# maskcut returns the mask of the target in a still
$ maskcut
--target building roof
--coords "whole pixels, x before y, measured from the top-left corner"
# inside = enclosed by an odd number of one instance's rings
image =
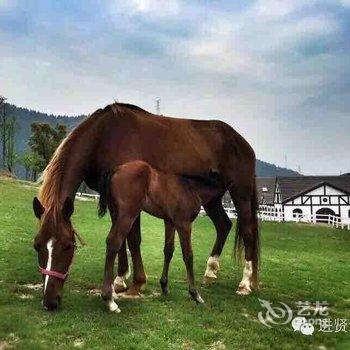
[[[350,176],[346,175],[342,175],[340,176],[312,176],[290,177],[278,177],[277,181],[280,189],[282,202],[284,202],[291,198],[303,193],[307,190],[317,187],[323,183],[326,183],[334,187],[347,193],[350,193]]]
[[[261,177],[256,179],[257,191],[259,204],[273,204],[274,202],[274,194],[276,178],[275,177],[267,178],[261,178]]]

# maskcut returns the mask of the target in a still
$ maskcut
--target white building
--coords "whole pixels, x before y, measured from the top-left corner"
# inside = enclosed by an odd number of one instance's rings
[[[282,213],[284,220],[289,221],[295,220],[299,217],[304,216],[309,217],[316,216],[316,221],[325,221],[328,215],[336,216],[345,220],[349,220],[350,216],[350,174],[346,174],[339,176],[311,176],[289,177],[278,177],[274,179],[260,178],[257,179],[257,184],[260,203],[266,209],[276,213]]]

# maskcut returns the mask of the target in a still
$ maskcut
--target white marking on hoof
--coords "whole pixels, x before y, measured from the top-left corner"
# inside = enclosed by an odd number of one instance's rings
[[[236,294],[241,295],[249,295],[252,291],[250,287],[245,285],[242,285],[240,284],[236,292]]]
[[[143,297],[144,296],[140,293],[136,294],[129,294],[126,292],[122,293],[120,293],[119,292],[118,297],[126,299],[139,299]]]
[[[127,284],[126,286],[125,280],[123,276],[117,276],[114,281],[113,286],[114,284],[114,288],[113,288],[117,293],[120,292],[125,291],[127,288]]]
[[[200,295],[198,294],[197,298],[196,299],[198,303],[204,304],[204,301]]]
[[[241,281],[236,292],[239,295],[249,295],[252,291],[252,282],[251,280],[253,271],[252,266],[252,261],[245,261],[245,265],[243,271],[243,276]]]
[[[108,302],[108,308],[110,312],[120,313],[121,311],[118,306],[114,301],[113,299],[109,301]]]
[[[216,256],[211,256],[208,258],[206,272],[205,270],[204,278],[213,279],[217,279],[217,274],[219,270],[220,267],[219,262],[219,256],[215,255]]]

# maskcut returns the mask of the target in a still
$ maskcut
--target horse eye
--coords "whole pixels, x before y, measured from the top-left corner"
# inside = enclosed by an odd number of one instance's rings
[[[67,251],[73,248],[73,244],[71,243],[67,243],[69,244],[65,244],[63,247],[63,250]]]
[[[36,251],[38,252],[40,249],[40,243],[36,242],[35,242],[33,246]]]

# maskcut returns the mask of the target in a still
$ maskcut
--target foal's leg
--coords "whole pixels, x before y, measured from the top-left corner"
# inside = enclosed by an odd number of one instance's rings
[[[164,262],[162,274],[160,281],[160,283],[162,290],[163,294],[166,295],[169,293],[168,286],[168,275],[170,262],[172,258],[174,250],[174,244],[175,228],[173,224],[168,221],[164,221],[165,225],[165,238],[164,251]]]
[[[143,287],[147,282],[147,278],[144,269],[141,253],[140,247],[141,243],[140,215],[138,215],[132,227],[127,239],[129,249],[131,254],[133,265],[133,282],[126,292],[125,295],[129,297],[140,297],[140,292]]]
[[[127,240],[129,248],[133,263],[133,282],[128,290],[125,280],[128,276],[129,272],[128,265],[128,260],[126,246],[126,242],[124,242],[122,247],[118,255],[118,274],[114,281],[115,291],[117,293],[123,292],[127,290],[125,296],[139,296],[141,288],[143,287],[146,282],[146,275],[144,271],[143,263],[140,248],[141,241],[140,222],[140,216],[138,216],[133,225],[128,235]]]
[[[118,305],[114,302],[113,297],[113,286],[114,268],[114,264],[116,256],[120,249],[131,227],[134,220],[133,218],[122,217],[117,220],[118,221],[113,223],[109,234],[106,240],[106,257],[105,264],[104,279],[102,289],[102,298],[106,303],[110,311],[115,312],[120,312]]]
[[[114,281],[114,289],[116,293],[120,293],[125,291],[127,289],[126,278],[128,278],[129,272],[128,258],[127,254],[126,241],[125,239],[120,250],[118,254],[118,268],[117,275]]]
[[[189,292],[192,298],[198,303],[204,303],[204,301],[201,297],[195,286],[195,281],[193,267],[193,254],[191,240],[191,224],[190,223],[177,226],[177,230],[179,234],[180,242],[182,250],[183,258],[186,267],[189,286]]]
[[[221,254],[229,232],[232,226],[231,221],[227,215],[222,205],[221,196],[213,200],[209,203],[204,206],[204,208],[207,214],[212,221],[215,227],[217,236],[216,240],[209,258],[208,257],[206,272],[205,270],[203,281],[205,283],[209,283],[214,282],[217,278],[217,274],[219,270],[219,258]]]

